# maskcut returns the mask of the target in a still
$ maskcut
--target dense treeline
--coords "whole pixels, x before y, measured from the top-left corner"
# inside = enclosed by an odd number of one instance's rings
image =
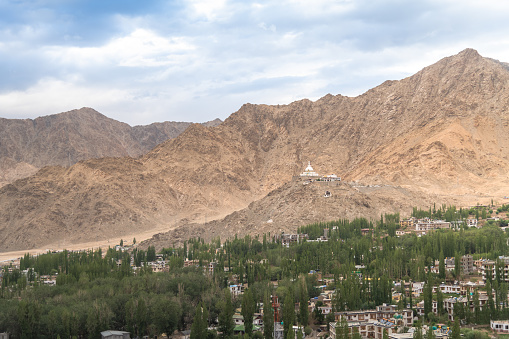
[[[318,271],[324,275],[330,274],[335,280],[336,291],[333,303],[335,311],[372,308],[385,302],[391,302],[392,281],[401,279],[437,283],[446,276],[443,268],[436,280],[424,272],[437,260],[443,263],[444,257],[459,257],[464,254],[494,259],[507,253],[507,235],[497,226],[489,224],[480,229],[439,230],[422,237],[411,235],[396,237],[395,232],[399,227],[399,214],[385,214],[376,222],[361,218],[318,223],[299,228],[299,232],[308,234],[311,241],[327,233],[328,242],[306,241],[286,247],[281,246],[280,239],[269,236],[234,238],[223,242],[218,238],[207,244],[201,239],[194,239],[177,248],[168,247],[159,252],[168,261],[169,273],[153,273],[146,263],[156,259],[155,248],[125,252],[109,249],[105,254],[100,251],[50,253],[34,257],[26,255],[20,260],[20,270],[4,268],[0,297],[0,332],[7,331],[15,338],[97,337],[99,332],[108,329],[127,330],[134,336],[156,335],[190,327],[197,318],[202,319],[194,325],[196,333],[205,333],[213,339],[214,333],[206,330],[206,325],[213,325],[232,334],[230,312],[243,304],[248,316],[258,303],[269,301],[270,295],[277,295],[283,307],[283,315],[292,323],[307,326],[311,317],[304,314],[305,310],[292,315],[292,308],[284,307],[319,295],[316,278],[310,271]],[[506,315],[507,308],[499,302],[507,292],[507,287],[500,276],[495,276],[490,284],[497,296],[489,310],[468,319],[479,322]],[[227,286],[232,283],[249,283],[249,292],[242,297],[228,301]],[[452,207],[428,210],[432,214],[463,216],[463,210],[457,211]],[[45,286],[40,275],[58,274],[56,286]],[[211,261],[218,262],[213,275],[206,274],[203,269]],[[322,323],[328,320],[317,312],[312,318]],[[195,260],[195,266],[184,268],[184,260]],[[420,216],[425,212],[414,208],[414,214]],[[268,282],[278,280],[277,288]],[[134,270],[131,263],[139,267]]]

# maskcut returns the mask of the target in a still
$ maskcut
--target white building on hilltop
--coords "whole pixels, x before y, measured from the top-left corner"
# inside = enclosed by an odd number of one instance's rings
[[[319,174],[315,172],[310,163],[310,161],[308,161],[308,165],[304,171],[304,172],[300,174],[300,177],[320,177],[320,175]]]

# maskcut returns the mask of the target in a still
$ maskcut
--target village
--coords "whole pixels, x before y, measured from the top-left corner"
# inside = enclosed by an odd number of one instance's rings
[[[425,302],[423,298],[426,282],[401,280],[391,282],[392,303],[379,304],[373,309],[345,311],[335,311],[333,301],[336,293],[334,276],[330,274],[323,274],[318,270],[312,270],[307,274],[316,277],[318,295],[307,300],[307,308],[309,313],[322,320],[317,322],[311,332],[305,333],[304,327],[294,326],[294,332],[302,331],[303,336],[310,334],[315,337],[336,338],[336,328],[345,319],[351,335],[358,333],[361,338],[371,338],[380,339],[385,336],[392,339],[412,338],[416,329],[415,324],[425,316]],[[425,332],[433,330],[435,338],[444,338],[451,335],[451,325],[455,320],[455,312],[460,304],[462,310],[469,310],[473,313],[481,311],[496,297],[494,291],[490,297],[485,290],[487,281],[492,281],[499,271],[503,272],[503,282],[509,282],[509,257],[500,257],[496,260],[479,259],[473,260],[473,255],[462,255],[458,266],[454,257],[445,257],[442,264],[449,276],[459,268],[461,280],[449,279],[433,287],[432,294],[440,293],[443,297],[441,301],[433,299],[430,311],[438,317],[443,311],[447,316],[448,323],[438,324],[432,328],[426,325],[419,329]],[[157,254],[155,260],[144,262],[138,267],[132,255],[129,264],[134,273],[147,269],[154,273],[169,273],[171,268],[170,261],[161,254]],[[328,241],[328,229],[324,229],[324,234],[313,241],[307,234],[281,234],[274,237],[274,242],[285,248],[312,241],[324,242]],[[194,267],[203,270],[204,275],[213,277],[219,267],[217,262],[196,259],[190,260],[186,258],[183,262],[183,268]],[[247,282],[239,283],[239,275],[229,274],[228,288],[234,300],[241,299],[245,290],[250,287]],[[37,276],[30,268],[19,272],[27,279],[49,286],[57,286],[58,274]],[[281,308],[277,296],[272,295],[272,304],[274,315],[274,338],[283,338],[283,327],[281,323]],[[257,303],[257,310],[252,319],[253,332],[263,332],[263,303]],[[235,325],[234,334],[245,334],[244,321],[241,308],[237,308],[232,318]],[[505,320],[492,320],[489,325],[493,333],[509,333],[509,322]],[[20,268],[20,259],[11,261],[0,273],[0,283],[4,273],[12,273]],[[410,222],[422,229],[422,223],[435,224],[427,220],[418,220],[414,218],[400,222],[408,228]],[[370,280],[363,280],[364,265],[357,265],[355,273],[361,283],[370,283]],[[190,329],[173,333],[169,338],[190,338]],[[433,266],[426,268],[426,273],[439,274],[440,263],[436,260]],[[115,251],[126,252],[133,250],[133,245],[125,244],[115,246]],[[113,338],[123,331],[104,331],[103,338]],[[228,274],[230,268],[221,264],[223,272]],[[215,250],[216,253],[226,252],[222,246]],[[278,281],[270,281],[274,289],[278,287]],[[509,300],[496,300],[500,303],[509,304]],[[117,267],[122,266],[122,260],[116,260]],[[295,303],[296,313],[300,308],[300,303]],[[2,334],[4,338],[8,338],[7,334]],[[369,233],[363,231],[364,236]]]
[[[309,321],[295,322],[290,328],[297,337],[319,337],[336,339],[338,334],[347,331],[350,338],[398,339],[455,337],[453,327],[480,324],[492,335],[509,333],[509,321],[492,316],[497,309],[501,315],[509,304],[507,285],[509,281],[509,257],[492,253],[504,254],[509,240],[505,231],[507,224],[504,218],[509,206],[477,206],[464,209],[442,206],[425,211],[414,208],[411,217],[400,220],[398,214],[382,216],[379,223],[363,219],[316,224],[298,228],[297,232],[263,235],[263,242],[260,237],[229,240],[224,243],[217,241],[207,244],[199,239],[191,240],[182,247],[162,249],[158,254],[151,245],[146,252],[138,248],[135,239],[130,243],[123,241],[107,251],[51,251],[39,256],[28,256],[0,263],[0,279],[2,298],[14,297],[39,286],[57,289],[61,286],[78,282],[85,287],[95,273],[83,274],[86,267],[73,274],[69,261],[76,261],[75,266],[88,262],[97,262],[104,277],[112,276],[123,279],[153,275],[171,276],[177,272],[197,272],[211,283],[225,287],[235,308],[230,320],[233,324],[232,334],[240,337],[249,333],[255,337],[265,336],[266,322],[270,318],[272,338],[287,338],[289,329],[283,325],[283,309],[289,302],[280,300],[288,293],[290,287],[300,281],[308,281],[313,284],[306,292],[307,299],[292,297],[293,313],[301,315],[304,311],[311,316]],[[401,262],[406,262],[406,273],[400,272],[400,279],[389,279],[390,275],[378,275],[377,270],[387,270],[387,266],[374,266],[378,258],[393,258],[409,242],[423,244],[419,250],[410,256],[400,253],[400,263],[392,270],[401,271]],[[241,303],[247,290],[260,289],[260,283],[266,284],[263,289],[270,292],[270,308],[258,297],[251,321],[246,322],[253,330],[247,330]],[[319,176],[308,163],[305,171],[295,179],[307,184],[316,182],[329,184],[342,180],[335,175]],[[102,338],[138,337],[124,328],[101,329]],[[175,338],[191,338],[190,324],[183,323],[164,337]],[[345,300],[352,287],[363,291],[367,305]],[[208,319],[207,331],[221,334],[219,316]],[[469,235],[471,243],[462,245],[463,253],[447,246],[464,240],[464,233]],[[44,258],[44,270],[35,263]],[[9,338],[9,333],[0,333],[0,339]],[[377,289],[384,292],[383,296],[375,297]],[[48,262],[59,262],[49,270]],[[269,309],[272,315],[268,318],[264,314]],[[309,256],[304,255],[305,251],[311,251]],[[329,260],[339,255],[333,263]]]

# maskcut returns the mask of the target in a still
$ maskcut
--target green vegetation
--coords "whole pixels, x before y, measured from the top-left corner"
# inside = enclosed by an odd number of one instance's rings
[[[308,315],[307,300],[319,295],[317,275],[308,273],[315,270],[332,278],[336,292],[333,299],[334,311],[372,308],[385,302],[392,303],[393,280],[426,281],[424,297],[426,311],[431,311],[431,287],[445,277],[444,258],[471,254],[476,258],[495,258],[508,253],[507,234],[494,225],[488,224],[481,229],[439,230],[422,237],[414,235],[395,237],[395,230],[399,228],[399,214],[385,214],[376,222],[361,218],[313,224],[299,228],[299,232],[308,234],[311,241],[327,232],[328,242],[305,241],[285,248],[277,237],[273,240],[270,236],[234,238],[223,243],[219,239],[206,243],[201,239],[192,239],[179,248],[165,248],[159,253],[167,263],[169,272],[153,273],[147,262],[157,259],[155,248],[125,252],[120,250],[50,253],[34,257],[26,255],[20,260],[20,270],[4,267],[0,298],[0,332],[7,331],[15,338],[28,337],[48,338],[61,337],[96,338],[100,331],[109,329],[126,330],[134,336],[154,335],[192,328],[193,337],[216,337],[215,333],[206,329],[215,325],[224,338],[233,338],[234,324],[232,318],[235,308],[242,306],[244,319],[252,319],[252,314],[258,312],[257,303],[264,303],[265,322],[273,318],[270,295],[277,295],[281,304],[281,314],[286,336],[299,336],[290,329],[293,324],[305,327],[313,322],[323,324],[330,322],[317,308]],[[482,311],[477,307],[472,311],[457,309],[459,318],[471,323],[485,323],[492,319],[508,317],[507,301],[507,288],[497,263],[496,274],[487,285],[487,290],[496,292]],[[467,216],[474,211],[443,207],[426,211],[414,209],[415,216],[441,216],[448,219]],[[232,283],[248,283],[249,287],[243,296],[233,299],[227,286]],[[440,260],[439,275],[425,274],[427,268],[434,264],[434,260]],[[56,286],[47,286],[42,279],[42,275],[57,275]],[[204,273],[204,269],[212,261],[217,263],[213,274]],[[254,337],[248,320],[246,326],[247,337]],[[442,311],[444,295],[435,295],[439,302]],[[184,260],[195,260],[192,266],[184,267]],[[277,288],[268,282],[278,280]],[[475,305],[478,300],[477,294],[472,297]],[[272,320],[266,326],[271,333]],[[301,303],[297,313],[294,303]]]

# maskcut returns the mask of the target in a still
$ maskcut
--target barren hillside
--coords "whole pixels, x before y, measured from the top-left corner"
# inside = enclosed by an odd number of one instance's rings
[[[397,212],[408,213],[415,205],[428,206],[434,202],[454,202],[454,199],[439,198],[425,194],[411,191],[401,187],[386,185],[363,185],[356,183],[348,183],[316,182],[304,185],[302,181],[292,181],[273,191],[263,198],[252,203],[247,207],[239,211],[234,212],[224,218],[208,222],[182,223],[170,231],[157,234],[147,241],[142,242],[139,246],[144,249],[153,244],[158,249],[165,247],[177,245],[190,238],[200,237],[208,241],[216,237],[223,239],[236,235],[242,237],[248,234],[253,235],[265,233],[278,234],[282,232],[294,232],[297,227],[311,223],[341,219],[353,219],[361,216],[377,221],[380,217],[380,213],[393,213]],[[327,191],[330,195],[326,196]]]
[[[286,105],[276,106],[246,104],[217,127],[207,128],[194,124],[175,139],[165,141],[140,158],[99,159],[81,162],[69,168],[46,168],[30,178],[14,182],[0,190],[0,250],[26,248],[54,241],[66,231],[66,240],[77,242],[84,237],[107,238],[110,234],[127,235],[152,229],[156,232],[183,225],[182,234],[197,235],[191,223],[222,218],[232,212],[246,209],[205,227],[228,236],[245,229],[256,232],[258,227],[264,231],[294,228],[309,221],[361,214],[378,215],[388,209],[439,202],[474,203],[489,197],[497,198],[507,194],[508,142],[503,138],[508,131],[509,71],[501,62],[481,57],[476,51],[468,49],[454,56],[446,58],[401,81],[389,81],[355,98],[328,95],[315,102],[303,100]],[[354,202],[331,214],[330,198],[321,210],[320,192],[306,193],[315,188],[287,187],[287,183],[304,168],[308,160],[323,174],[335,173],[348,181],[387,185],[383,189],[362,191],[350,186],[342,187],[353,195]],[[282,215],[282,223],[259,224],[272,215]],[[288,193],[309,198],[288,200],[283,204],[278,203]],[[338,190],[333,197],[342,197]]]
[[[33,174],[42,167],[51,165],[70,166],[81,160],[111,156],[119,157],[126,156],[137,157],[147,152],[161,142],[174,138],[184,131],[192,123],[186,122],[170,122],[154,123],[150,125],[132,127],[127,124],[109,118],[90,108],[83,108],[73,111],[31,119],[0,119],[0,187],[17,179],[23,178]],[[206,124],[210,126],[218,125],[221,121],[217,119]]]

